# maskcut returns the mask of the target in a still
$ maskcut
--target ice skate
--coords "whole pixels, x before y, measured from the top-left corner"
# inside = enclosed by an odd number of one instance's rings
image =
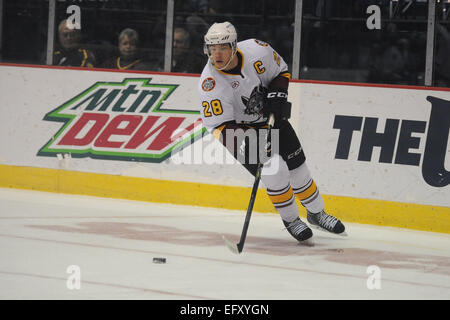
[[[347,236],[345,231],[345,227],[340,220],[328,214],[324,210],[320,211],[322,212],[316,213],[307,212],[307,220],[311,226],[315,228],[323,231],[327,231],[338,235]]]
[[[298,217],[296,217],[298,218],[291,222],[287,222],[283,220],[283,222],[288,232],[297,240],[302,243],[311,238],[313,234],[311,229]]]

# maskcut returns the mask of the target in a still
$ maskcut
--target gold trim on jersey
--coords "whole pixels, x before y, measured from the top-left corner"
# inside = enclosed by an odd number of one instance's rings
[[[279,75],[288,79],[291,79],[291,74],[288,72],[284,72]]]
[[[220,140],[220,137],[222,132],[225,127],[225,125],[222,125],[218,127],[213,130],[213,136],[218,140]]]
[[[269,44],[265,42],[258,39],[254,39],[255,42],[259,45],[265,47],[269,46]]]

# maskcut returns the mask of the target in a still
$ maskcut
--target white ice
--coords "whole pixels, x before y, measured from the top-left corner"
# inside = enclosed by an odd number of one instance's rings
[[[299,245],[284,229],[280,217],[275,214],[253,213],[243,254],[235,255],[223,244],[222,235],[238,243],[246,210],[237,211],[71,195],[12,189],[0,189],[0,299],[150,299],[154,300],[191,299],[251,300],[274,299],[302,300],[307,299],[450,299],[450,235],[395,228],[346,223],[348,237],[341,237],[314,230],[314,246]],[[153,263],[154,257],[166,257],[166,264]],[[78,274],[80,289],[72,287]],[[78,266],[80,273],[74,273],[70,266]],[[380,272],[374,274],[372,265]]]

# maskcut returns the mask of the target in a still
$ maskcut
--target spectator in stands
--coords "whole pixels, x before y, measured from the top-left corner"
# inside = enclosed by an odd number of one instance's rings
[[[436,24],[437,40],[436,48],[435,65],[435,85],[445,87],[450,87],[450,33],[444,25],[438,23]]]
[[[81,39],[81,31],[78,29],[68,27],[67,20],[64,20],[59,23],[58,30],[59,47],[55,50],[53,60],[54,65],[62,66],[83,67],[91,67],[95,66],[96,60],[94,54],[80,43]]]
[[[404,56],[402,52],[397,44],[392,44],[382,49],[380,57],[376,57],[376,62],[372,66],[371,71],[369,75],[369,82],[381,83],[396,84],[409,84],[405,81],[405,77],[404,73],[406,65],[406,61]]]
[[[186,18],[185,26],[190,35],[190,42],[191,48],[203,48],[204,35],[209,28],[210,24],[206,22],[203,18],[199,16],[194,13]],[[199,53],[203,55],[203,52]]]
[[[153,63],[145,59],[144,55],[139,47],[139,36],[136,30],[129,28],[125,28],[127,29],[122,30],[118,38],[118,46],[119,52],[118,56],[114,56],[103,63],[101,67],[106,68],[112,69],[129,70],[146,70],[159,71],[155,63]]]
[[[189,32],[185,29],[180,27],[174,29],[173,44],[172,72],[191,73],[201,73],[205,62],[205,58],[196,51],[192,49],[190,43],[191,43],[190,36]]]
[[[407,85],[412,85],[417,84],[417,77],[415,67],[415,60],[411,53],[411,43],[408,38],[400,35],[396,25],[392,24],[388,24],[386,27],[387,32],[383,34],[385,37],[384,45],[378,47],[378,51],[374,52],[374,58],[368,77],[368,82]]]

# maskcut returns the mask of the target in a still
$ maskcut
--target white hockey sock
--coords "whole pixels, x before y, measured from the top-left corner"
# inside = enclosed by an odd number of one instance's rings
[[[274,206],[284,221],[291,222],[295,220],[299,216],[297,204],[295,200],[293,189],[290,184],[289,171],[287,166],[284,160],[276,155],[274,155],[270,161],[264,165],[262,172],[261,179],[267,188],[267,193]]]
[[[316,213],[321,212],[324,208],[324,203],[321,195],[314,181],[311,176],[309,169],[305,162],[299,167],[290,171],[290,179],[293,189],[295,196],[299,199],[301,203],[309,212]]]

